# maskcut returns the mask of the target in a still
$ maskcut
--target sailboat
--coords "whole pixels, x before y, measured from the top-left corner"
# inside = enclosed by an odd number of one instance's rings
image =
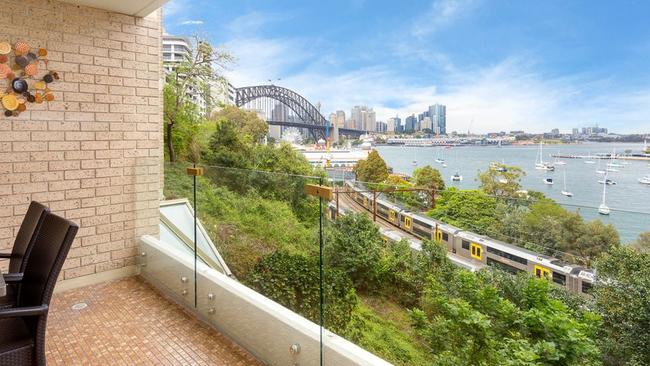
[[[560,153],[559,150],[554,161],[554,165],[566,165],[567,163],[563,161],[559,158]]]
[[[569,197],[573,197],[573,193],[568,191],[566,185],[566,170],[564,170],[563,173],[563,189],[561,192],[562,195]]]
[[[462,181],[463,179],[462,175],[460,175],[458,171],[453,175],[452,174],[451,180],[454,181]]]
[[[419,165],[418,164],[417,161],[415,157],[416,157],[416,152],[414,149],[414,156],[412,161],[412,165],[415,166]]]
[[[445,163],[445,161],[441,156],[439,151],[438,157],[435,160],[436,163],[443,164]],[[441,149],[440,151],[442,151]]]
[[[543,161],[543,147],[542,149],[543,142],[540,140],[538,155],[538,157],[537,161],[535,165],[535,169],[541,170],[554,171],[555,167],[551,164],[547,163]]]
[[[544,183],[547,185],[553,185],[554,183],[553,179],[549,177],[547,177],[544,179]]]
[[[598,162],[598,166],[596,172],[596,173],[601,174],[606,174],[606,170],[601,169],[601,159],[599,159]]]
[[[650,185],[650,175],[648,175],[641,178],[639,178],[638,181],[643,184]]]
[[[609,215],[611,211],[609,207],[606,204],[606,190],[607,184],[603,184],[603,190],[602,201],[598,209],[598,213],[602,215]],[[607,175],[606,173],[605,178],[607,181]]]
[[[589,151],[588,154],[586,158],[590,159],[589,160],[585,160],[584,163],[587,164],[595,164],[595,161],[593,160],[592,159],[591,153]]]
[[[616,158],[616,150],[614,149],[612,154],[611,155],[611,159],[609,163],[607,165],[608,168],[621,167],[625,166],[619,163],[618,162]]]

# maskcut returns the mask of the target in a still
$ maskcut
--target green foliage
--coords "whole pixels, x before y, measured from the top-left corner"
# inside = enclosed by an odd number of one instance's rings
[[[503,197],[520,197],[520,195],[517,191],[521,190],[520,180],[526,174],[521,168],[513,166],[509,166],[502,164],[495,164],[495,166],[488,169],[484,172],[479,172],[480,189],[487,193],[485,194]]]
[[[436,191],[441,191],[445,189],[445,185],[444,180],[438,170],[433,168],[429,165],[419,168],[415,169],[413,173],[412,181],[414,186],[418,187],[429,188],[435,186]]]
[[[181,152],[186,154],[180,158],[191,158],[196,161],[198,147],[196,133],[196,122],[204,119],[189,97],[190,90],[197,90],[206,95],[209,88],[215,83],[224,83],[224,79],[220,73],[224,66],[232,61],[231,55],[227,52],[214,47],[207,41],[197,37],[185,58],[179,63],[174,63],[173,71],[166,74],[163,96],[163,118],[165,125],[165,137],[167,148],[166,154],[171,162],[176,161],[179,147]],[[207,115],[215,105],[213,100],[207,97]],[[189,156],[187,155],[189,144],[194,145]],[[183,130],[177,132],[177,128]]]
[[[263,257],[256,265],[246,282],[260,293],[271,298],[290,309],[299,313],[316,323],[320,323],[320,282],[319,265],[316,257],[306,257],[302,255],[293,255],[277,251],[272,254]],[[339,333],[345,331],[352,317],[353,312],[357,304],[357,298],[350,279],[343,273],[335,269],[325,267],[323,276],[324,312],[324,326],[330,330]]]
[[[489,196],[482,191],[478,190],[460,190],[454,187],[451,187],[441,193],[439,198],[436,201],[436,208],[430,211],[429,215],[444,222],[483,234],[487,234],[494,230],[498,225],[498,220],[496,216],[496,212],[497,200],[493,197]]]
[[[386,180],[389,174],[387,165],[376,150],[374,150],[368,154],[367,159],[359,161],[354,169],[358,181],[370,183],[380,183]]]
[[[317,249],[317,220],[303,220],[297,217],[292,208],[287,202],[272,200],[261,197],[253,190],[243,194],[239,194],[217,184],[207,176],[197,178],[197,211],[200,219],[233,273],[239,278],[246,278],[259,258],[276,250],[281,250],[291,253],[314,254]],[[167,199],[192,197],[192,180],[185,173],[183,167],[167,166],[165,172],[165,185],[164,194]],[[209,168],[207,172],[212,173],[213,169]]]
[[[356,214],[352,213],[341,217],[332,224],[333,228],[328,233],[324,249],[327,266],[342,270],[351,278],[356,288],[363,291],[375,290],[379,288],[381,279],[381,273],[378,265],[381,259],[383,248],[383,241],[378,229],[366,214]]]
[[[432,361],[432,356],[418,339],[414,332],[405,330],[404,327],[409,328],[408,319],[396,321],[388,320],[369,307],[361,303],[354,311],[352,320],[343,336],[347,339],[378,356],[396,365],[430,365]],[[381,301],[385,306],[389,301],[381,299]]]
[[[638,237],[631,245],[631,247],[640,252],[646,253],[650,252],[650,231],[645,231],[647,232],[640,233]]]
[[[431,275],[422,299],[421,308],[412,311],[413,324],[437,357],[434,364],[455,365],[534,365],[538,364],[553,365],[598,365],[600,355],[594,340],[599,318],[589,312],[580,319],[560,301],[551,298],[549,281],[529,278],[521,292],[520,305],[500,296],[499,290],[491,284],[483,281],[481,277],[463,270],[455,270],[451,276],[445,276],[443,281],[435,275]]]
[[[648,292],[650,288],[650,253],[638,253],[633,249],[625,247],[613,249],[596,262],[596,269],[601,280],[597,282],[595,295],[598,311],[602,314],[604,335],[601,339],[601,346],[605,353],[605,365],[650,365],[650,357],[650,296]]]

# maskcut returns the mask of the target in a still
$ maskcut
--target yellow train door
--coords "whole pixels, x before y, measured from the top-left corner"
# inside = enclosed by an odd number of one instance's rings
[[[412,219],[409,217],[405,217],[404,224],[406,229],[412,230]]]
[[[443,234],[441,230],[436,230],[435,233],[435,239],[439,241],[442,241],[442,235],[443,237],[442,233]]]
[[[396,214],[394,210],[390,209],[389,212],[389,220],[394,223],[395,221]]]
[[[474,259],[481,260],[482,260],[482,247],[479,245],[475,243],[471,243],[470,250],[471,255]]]
[[[541,278],[551,279],[551,271],[548,269],[544,267],[537,265],[535,265],[534,268],[534,272],[536,277]]]

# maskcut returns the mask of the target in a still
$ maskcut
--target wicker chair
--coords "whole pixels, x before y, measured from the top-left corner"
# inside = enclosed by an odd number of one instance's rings
[[[4,277],[7,283],[20,283],[20,290],[17,295],[16,307],[0,309],[0,366],[11,365],[45,365],[45,339],[46,325],[49,305],[57,279],[71,246],[78,229],[76,224],[53,214],[47,214],[34,243],[31,256],[25,268],[24,274],[20,279]]]
[[[19,280],[22,276],[38,232],[49,209],[40,203],[32,200],[24,217],[14,242],[13,248],[11,253],[0,253],[0,259],[9,259],[9,271],[10,277],[15,280]],[[17,286],[10,286],[7,286],[7,295],[0,298],[0,308],[9,307],[15,305],[15,298],[17,291]]]

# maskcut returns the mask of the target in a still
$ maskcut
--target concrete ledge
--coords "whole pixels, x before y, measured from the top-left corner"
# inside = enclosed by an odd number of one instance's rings
[[[387,366],[389,363],[347,340],[327,330],[323,330],[323,344],[321,347],[320,336],[321,328],[316,324],[227,276],[201,263],[197,264],[197,307],[194,306],[194,264],[192,255],[165,244],[150,236],[143,236],[141,240],[141,248],[144,253],[140,276],[168,297],[246,349],[263,362],[270,365],[319,365],[322,346],[324,365],[349,366],[355,365],[374,366]],[[292,346],[299,346],[299,352],[291,352]]]
[[[137,275],[139,272],[139,266],[135,265],[131,265],[113,270],[106,271],[67,280],[58,281],[53,292],[57,293],[85,286],[92,285],[131,276]]]

